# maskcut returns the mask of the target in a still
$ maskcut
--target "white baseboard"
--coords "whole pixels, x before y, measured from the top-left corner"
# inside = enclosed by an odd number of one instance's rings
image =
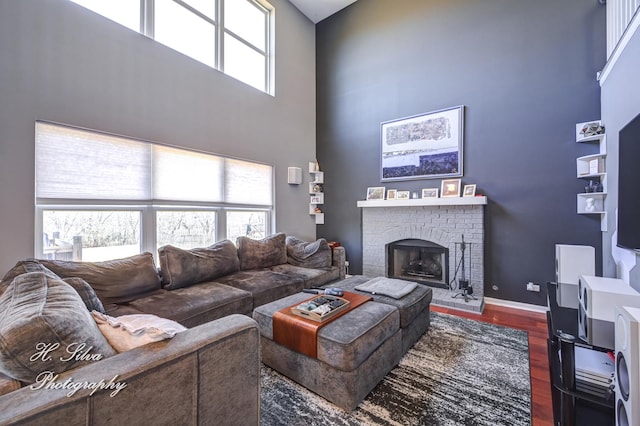
[[[546,313],[548,311],[548,307],[544,306],[530,304],[512,301],[499,299],[494,298],[484,297],[485,304],[489,304],[494,305],[518,309],[530,311],[542,313]]]

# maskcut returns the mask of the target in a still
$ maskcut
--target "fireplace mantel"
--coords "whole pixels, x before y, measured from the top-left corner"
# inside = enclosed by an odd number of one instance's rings
[[[377,207],[402,207],[431,206],[453,206],[457,205],[461,206],[468,205],[487,205],[487,196],[475,196],[473,197],[426,198],[395,200],[361,200],[357,201],[357,207],[362,208]]]

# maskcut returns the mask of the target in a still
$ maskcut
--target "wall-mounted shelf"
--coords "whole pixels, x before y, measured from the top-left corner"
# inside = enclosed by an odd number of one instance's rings
[[[607,231],[607,225],[605,205],[605,199],[607,194],[606,151],[606,136],[601,121],[593,121],[576,124],[576,142],[581,143],[590,142],[599,144],[599,153],[580,157],[576,159],[576,164],[577,178],[582,179],[589,179],[590,183],[585,188],[585,192],[577,194],[577,214],[599,214],[601,217],[601,231]],[[601,133],[595,134],[590,134],[584,132],[585,129],[591,130],[596,129]],[[587,192],[587,190],[592,190],[594,185],[597,189],[597,192]]]
[[[315,224],[324,224],[324,214],[322,211],[320,206],[324,204],[324,172],[320,171],[317,162],[309,162],[309,173],[311,176],[311,180],[309,184],[310,203],[309,204],[309,214],[315,216]]]
[[[584,156],[576,159],[577,167],[577,178],[591,178],[602,177],[606,175],[605,164],[606,154],[595,154],[593,155]]]
[[[592,193],[581,193],[577,194],[577,212],[580,214],[606,214],[604,207],[604,200],[607,194],[603,192],[596,192]]]

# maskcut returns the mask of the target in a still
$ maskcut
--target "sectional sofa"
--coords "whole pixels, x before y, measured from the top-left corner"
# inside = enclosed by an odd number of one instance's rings
[[[186,424],[257,424],[259,417],[259,335],[255,321],[249,317],[254,308],[311,287],[319,286],[345,277],[345,253],[342,247],[331,248],[325,240],[306,242],[279,233],[258,242],[241,236],[237,242],[223,241],[209,247],[187,250],[166,246],[159,249],[159,268],[150,253],[104,262],[77,262],[29,259],[18,262],[0,282],[0,424],[95,424]],[[100,314],[116,320],[151,316],[175,322],[171,339],[157,341],[116,353],[113,343],[93,319]],[[93,351],[71,353],[68,347],[87,342]],[[59,352],[43,350],[39,345],[55,340]],[[49,383],[40,374],[51,370],[60,375]],[[150,325],[135,330],[152,335],[157,329]],[[100,382],[106,387],[91,396],[92,390]],[[72,393],[73,383],[85,387]],[[123,387],[116,395],[112,395],[118,383]]]

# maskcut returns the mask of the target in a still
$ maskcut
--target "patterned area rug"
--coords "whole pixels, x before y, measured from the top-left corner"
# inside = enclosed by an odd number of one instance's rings
[[[487,425],[531,425],[528,340],[526,332],[444,314],[431,312],[431,328],[403,358],[400,362],[351,414],[346,413],[329,402],[265,366],[262,371],[261,426],[287,425]]]

